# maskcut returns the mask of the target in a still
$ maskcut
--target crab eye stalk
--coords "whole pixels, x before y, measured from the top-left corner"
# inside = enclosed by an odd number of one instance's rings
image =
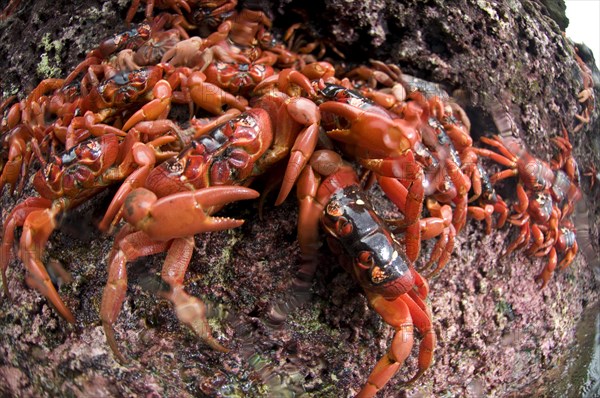
[[[534,183],[534,188],[536,191],[541,190],[545,187],[545,182],[543,178],[539,176],[536,176],[535,185]]]
[[[374,261],[373,254],[369,251],[361,251],[358,256],[357,259],[357,264],[360,268],[368,270],[372,268],[374,265]]]
[[[330,229],[330,232],[339,238],[348,237],[353,233],[354,227],[350,219],[345,216],[343,205],[336,201],[331,201],[326,208],[325,215],[323,222],[326,227]]]
[[[335,224],[335,229],[338,235],[338,236],[343,237],[347,236],[351,234],[353,230],[353,226],[352,224],[347,218],[343,217],[339,217]]]

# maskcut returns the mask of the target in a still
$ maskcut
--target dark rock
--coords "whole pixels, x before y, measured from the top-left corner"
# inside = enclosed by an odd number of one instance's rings
[[[161,255],[131,264],[128,296],[116,326],[119,346],[132,361],[126,366],[119,365],[105,342],[98,314],[112,237],[68,232],[68,223],[54,234],[47,248],[48,259],[58,259],[73,275],[73,283],[61,287],[60,294],[78,318],[74,327],[60,318],[40,295],[25,286],[23,264],[13,260],[8,271],[12,302],[3,297],[0,303],[0,396],[300,396],[303,390],[311,397],[354,396],[376,362],[387,349],[394,332],[372,311],[350,278],[339,268],[333,255],[325,247],[312,298],[278,330],[266,326],[264,312],[269,302],[281,297],[299,264],[295,232],[296,204],[291,200],[277,208],[267,204],[260,220],[256,204],[233,205],[227,212],[248,221],[238,230],[199,235],[186,282],[189,292],[212,303],[213,334],[232,350],[227,354],[214,352],[179,325],[170,307],[139,285],[160,269]],[[335,47],[346,56],[343,62],[329,49],[326,55],[348,65],[363,63],[370,58],[397,63],[405,72],[465,93],[465,106],[473,122],[473,138],[494,132],[490,109],[499,102],[509,108],[525,143],[535,155],[548,159],[554,154],[549,138],[560,134],[562,124],[572,130],[575,114],[581,111],[576,96],[582,87],[572,49],[560,32],[566,22],[560,7],[529,0],[519,2],[455,1],[327,0],[309,4],[293,0],[246,1],[269,12],[279,35],[293,22],[305,22],[304,33]],[[506,227],[486,237],[481,223],[472,221],[460,235],[450,264],[431,284],[431,303],[439,342],[433,366],[420,381],[406,391],[400,384],[415,372],[416,351],[380,395],[384,397],[415,396],[561,396],[566,390],[556,387],[573,344],[577,320],[586,304],[598,301],[598,282],[591,267],[600,267],[596,257],[587,262],[581,254],[569,268],[556,274],[542,292],[532,280],[546,263],[521,253],[499,258],[514,232]],[[126,29],[124,22],[128,1],[22,2],[14,15],[0,23],[0,61],[3,71],[0,88],[3,98],[15,93],[22,99],[42,78],[67,75],[99,41]],[[600,162],[597,110],[588,126],[572,137],[575,155],[582,169]],[[592,190],[586,177],[581,184],[587,195],[586,241],[582,251],[598,256],[599,183]],[[107,194],[74,211],[76,220],[104,205]],[[2,197],[2,221],[17,201],[4,193]]]

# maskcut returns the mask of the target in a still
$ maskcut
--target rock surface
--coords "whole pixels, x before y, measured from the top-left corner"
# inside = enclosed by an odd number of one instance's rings
[[[227,214],[247,219],[245,226],[235,230],[198,236],[186,283],[189,292],[213,303],[213,334],[232,351],[225,355],[211,350],[179,325],[169,305],[141,287],[159,270],[163,256],[148,257],[131,265],[128,296],[116,327],[119,345],[131,362],[120,366],[106,344],[98,314],[102,291],[106,278],[106,259],[113,238],[99,235],[94,226],[113,192],[106,193],[69,214],[47,246],[47,258],[61,262],[72,273],[73,281],[60,287],[61,296],[77,316],[77,323],[69,326],[37,293],[25,286],[23,265],[13,260],[8,273],[13,301],[0,298],[0,396],[225,396],[310,396],[315,397],[354,396],[374,365],[386,350],[394,332],[367,306],[367,302],[327,249],[322,249],[322,262],[309,303],[292,313],[284,327],[273,329],[264,323],[268,303],[285,295],[285,288],[298,266],[299,256],[295,235],[297,207],[292,199],[276,208],[269,199],[260,219],[257,203],[237,204],[227,209]],[[495,132],[490,110],[498,101],[508,107],[528,148],[538,156],[549,160],[554,152],[549,138],[558,135],[562,124],[572,129],[579,110],[576,96],[582,87],[572,51],[560,32],[566,22],[541,2],[529,1],[490,2],[482,0],[442,1],[326,0],[307,7],[297,0],[247,1],[269,12],[279,33],[296,21],[305,23],[305,31],[345,54],[348,65],[371,58],[398,64],[404,72],[439,83],[461,98],[473,123],[473,138]],[[598,302],[598,208],[599,183],[591,190],[588,178],[582,178],[588,214],[580,216],[580,244],[591,260],[580,254],[568,269],[557,274],[542,292],[532,281],[545,262],[519,253],[500,258],[500,254],[516,233],[506,227],[486,236],[480,223],[472,220],[460,235],[450,264],[431,284],[431,303],[438,342],[434,364],[419,382],[407,389],[401,383],[414,373],[417,351],[379,396],[456,396],[477,397],[578,395],[581,381],[567,371],[570,364],[585,366],[585,354],[573,347],[577,322],[585,308]],[[4,98],[15,93],[23,98],[42,78],[64,76],[101,40],[124,29],[127,1],[52,2],[45,0],[21,4],[13,16],[0,23],[1,94]],[[589,125],[571,138],[581,169],[600,161],[597,111]],[[2,221],[17,201],[4,193],[2,197]],[[386,205],[377,192],[373,195],[382,207]]]

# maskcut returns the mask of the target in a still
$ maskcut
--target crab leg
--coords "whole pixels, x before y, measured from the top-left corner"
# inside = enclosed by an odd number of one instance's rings
[[[406,384],[410,384],[419,379],[430,366],[433,360],[433,354],[436,344],[437,339],[435,333],[432,328],[430,312],[422,301],[418,298],[407,295],[403,295],[399,297],[405,302],[409,309],[415,327],[422,337],[419,347],[418,364],[418,371]]]
[[[511,152],[504,144],[498,136],[494,136],[493,140],[487,137],[481,137],[480,140],[485,143],[496,148],[501,154],[497,154],[486,149],[475,148],[477,151],[481,151],[480,155],[484,156],[489,157],[499,163],[504,165],[508,167],[514,168],[517,160],[517,155]],[[489,151],[484,155],[482,152]]]
[[[547,264],[539,275],[535,279],[536,282],[540,282],[540,289],[544,288],[547,284],[553,273],[556,267],[557,263],[557,255],[556,250],[553,246],[549,254],[549,259]]]
[[[569,266],[575,257],[578,251],[578,245],[576,241],[575,242],[574,240],[573,245],[570,249],[568,249],[565,256],[558,265],[560,270],[563,270]]]
[[[417,221],[410,225],[405,228],[404,242],[406,246],[406,254],[409,259],[413,264],[419,257],[421,246],[421,225],[419,221]]]
[[[481,221],[485,221],[486,225],[486,234],[490,235],[492,224],[492,219],[491,217],[493,213],[494,209],[492,205],[487,204],[482,207],[474,206],[468,206],[468,214],[476,220]]]
[[[468,199],[467,195],[458,195],[451,201],[456,205],[453,212],[452,223],[457,233],[459,233],[465,225],[467,220],[468,206]]]
[[[38,197],[28,198],[28,199],[15,207],[8,216],[4,224],[3,233],[2,245],[0,249],[0,269],[2,277],[3,288],[6,296],[10,297],[6,275],[6,270],[11,257],[11,253],[14,242],[14,231],[17,226],[22,226],[29,215],[33,212],[49,208],[52,202],[47,199]]]
[[[384,177],[378,177],[378,182],[388,198],[394,202],[398,208],[404,215],[403,225],[406,225],[406,249],[408,258],[413,262],[418,258],[420,250],[421,230],[419,219],[422,211],[424,192],[422,181],[422,172],[420,172],[415,180],[411,182],[408,189],[398,180],[394,178]]]
[[[288,112],[293,120],[306,126],[298,135],[290,152],[290,159],[287,166],[284,178],[276,203],[277,206],[282,203],[286,198],[315,149],[318,138],[320,115],[316,106],[313,102],[303,98],[291,98],[286,106]]]
[[[426,269],[430,267],[437,261],[437,267],[424,277],[428,279],[438,274],[445,266],[449,260],[454,248],[454,239],[456,233],[452,224],[449,225],[447,233],[446,230],[436,243],[433,249],[430,259],[426,265]]]
[[[46,297],[56,308],[59,313],[70,323],[74,323],[74,317],[62,300],[54,287],[41,259],[45,245],[50,235],[56,226],[55,217],[62,209],[63,204],[59,202],[51,208],[51,201],[41,198],[30,198],[13,209],[5,224],[0,259],[0,267],[5,294],[9,297],[6,273],[11,250],[14,240],[14,228],[23,224],[23,230],[20,242],[20,256],[27,270],[31,275],[27,275],[27,283]]]
[[[547,244],[554,245],[554,239],[549,239],[545,244],[545,237],[543,233],[540,229],[538,225],[534,224],[530,226],[532,242],[526,253],[529,255],[534,254],[540,250],[546,249]]]
[[[44,248],[50,235],[56,227],[55,217],[63,208],[60,202],[54,202],[59,204],[53,206],[49,209],[34,210],[27,217],[23,225],[23,230],[20,242],[20,256],[27,270],[31,274],[26,278],[29,285],[37,290],[42,294],[54,305],[61,316],[71,323],[75,323],[75,318],[60,297],[53,284],[47,271],[41,260]]]
[[[429,259],[424,268],[428,268],[438,261],[438,267],[425,277],[429,278],[441,271],[448,261],[454,247],[454,238],[456,234],[454,227],[451,223],[452,219],[452,211],[449,205],[440,206],[438,202],[428,199],[427,206],[433,217],[420,220],[420,236],[421,240],[430,239],[439,236],[438,240],[435,244]]]
[[[221,115],[223,112],[223,106],[228,105],[241,111],[246,110],[246,104],[244,98],[239,98],[223,90],[217,86],[205,81],[206,77],[203,72],[196,71],[182,81],[182,89],[186,99],[189,98],[199,107],[215,115]]]
[[[318,265],[318,251],[322,244],[319,238],[319,223],[323,208],[316,198],[320,179],[315,173],[312,167],[306,167],[302,172],[298,181],[297,192],[299,203],[299,212],[297,232],[300,249],[302,254],[301,265],[292,282],[291,294],[285,300],[278,300],[270,305],[267,316],[272,324],[278,325],[284,322],[289,312],[293,310],[301,297],[309,294],[312,281]]]
[[[424,192],[422,180],[423,175],[420,171],[412,182],[411,180],[407,189],[398,179],[386,177],[378,177],[378,182],[388,198],[395,203],[398,208],[405,216],[404,223],[410,225],[418,221],[422,211]]]
[[[161,80],[157,82],[152,91],[154,98],[153,100],[146,104],[129,118],[124,125],[122,130],[127,131],[140,121],[162,119],[169,113],[172,95],[172,90],[170,84],[165,80]]]
[[[170,242],[159,242],[150,240],[147,235],[140,231],[131,233],[132,227],[126,227],[119,232],[115,240],[112,252],[109,257],[108,278],[103,294],[102,299],[100,313],[107,341],[113,352],[121,363],[125,363],[129,361],[122,355],[115,340],[113,325],[117,318],[121,310],[125,298],[127,286],[127,273],[126,266],[127,262],[132,261],[139,257],[145,256],[162,252],[166,250]]]
[[[140,257],[167,251],[167,256],[164,263],[161,275],[164,281],[168,283],[170,287],[169,291],[160,295],[173,303],[179,320],[187,326],[204,341],[215,350],[226,352],[227,350],[212,337],[206,318],[206,308],[203,302],[196,298],[187,294],[183,288],[183,280],[193,253],[194,243],[193,237],[180,238],[169,241],[156,241],[149,238],[144,232],[140,231],[130,233],[131,228],[126,228],[115,242],[115,247],[110,257],[109,276],[104,292],[101,307],[101,316],[108,344],[116,355],[120,362],[127,362],[126,358],[121,354],[115,339],[113,325],[118,317],[124,301],[127,287],[127,277],[126,264]]]
[[[171,288],[167,293],[161,293],[164,297],[171,301],[175,308],[178,319],[187,326],[198,336],[213,349],[222,352],[227,352],[228,350],[220,344],[212,337],[210,327],[206,318],[206,306],[201,300],[188,294],[184,291],[183,280],[193,252],[194,246],[194,241],[193,237],[187,237],[174,240],[170,247],[162,269],[161,275],[163,280],[168,283]]]
[[[402,365],[411,352],[413,345],[413,322],[409,308],[406,303],[401,297],[393,301],[388,301],[378,295],[368,295],[369,301],[372,306],[382,317],[384,321],[393,327],[396,331],[389,350],[377,363],[371,373],[365,385],[355,397],[360,398],[374,397],[379,390],[392,378]]]
[[[450,223],[451,217],[451,211],[448,207],[445,215],[441,218],[434,218],[436,217],[421,220],[421,223],[425,222],[425,227],[422,226],[421,237],[424,240],[439,236],[438,240],[435,244],[429,259],[423,269],[428,269],[436,262],[438,263],[436,268],[424,277],[428,279],[439,273],[445,266],[449,260],[454,247],[454,240],[456,233],[454,226]],[[429,221],[438,221],[442,223],[441,230],[439,226],[429,231]]]
[[[2,192],[6,183],[10,184],[10,193],[12,194],[15,188],[17,181],[21,176],[21,181],[18,186],[21,186],[25,178],[26,168],[31,157],[31,151],[28,143],[31,130],[23,124],[13,131],[8,139],[9,144],[8,159],[1,170],[0,181],[0,193]]]
[[[421,300],[425,300],[427,298],[429,291],[429,287],[426,279],[421,276],[413,267],[410,267],[410,271],[413,276],[415,286],[414,289],[417,295]]]
[[[315,97],[316,93],[307,77],[303,74],[295,70],[289,69],[285,69],[278,74],[268,77],[259,83],[254,89],[255,93],[263,91],[268,87],[276,83],[277,83],[279,90],[290,95],[299,95],[300,93],[293,91],[298,91],[298,87],[302,89],[311,97]]]
[[[524,245],[528,242],[531,235],[529,224],[529,222],[525,222],[525,223],[521,225],[520,231],[518,236],[507,248],[505,252],[500,256],[503,257],[509,255],[512,251],[516,250]]]

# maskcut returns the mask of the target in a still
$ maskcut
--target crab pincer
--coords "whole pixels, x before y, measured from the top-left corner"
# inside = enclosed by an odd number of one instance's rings
[[[259,194],[254,190],[240,186],[215,186],[192,191],[176,193],[159,199],[153,192],[144,188],[138,188],[131,192],[125,202],[123,215],[125,220],[144,232],[154,240],[165,240],[193,235],[202,232],[217,231],[241,226],[244,220],[210,216],[213,210],[233,201],[258,198]]]

